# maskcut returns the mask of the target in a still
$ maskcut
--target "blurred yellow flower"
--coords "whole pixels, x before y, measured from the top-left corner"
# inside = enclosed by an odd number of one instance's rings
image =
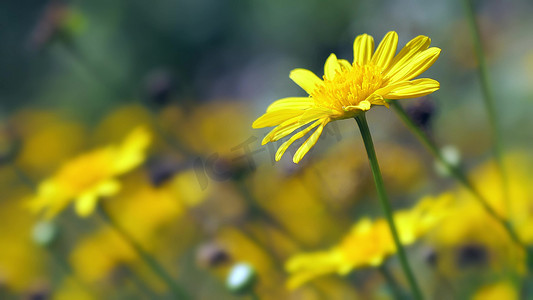
[[[52,299],[57,300],[67,300],[71,299],[82,300],[92,300],[96,298],[86,290],[84,288],[81,284],[71,277],[67,277],[62,280],[60,284],[57,288],[53,293]]]
[[[253,134],[252,129],[247,126],[252,120],[250,117],[250,106],[245,102],[241,102],[230,100],[225,101],[212,101],[207,104],[184,108],[180,106],[169,106],[164,109],[158,117],[162,127],[166,131],[176,139],[187,146],[188,150],[198,154],[209,155],[216,153],[223,157],[233,157],[243,155],[243,150],[238,147],[241,144],[246,142]],[[225,126],[218,126],[223,122]]]
[[[154,187],[147,179],[146,170],[138,170],[133,172],[121,181],[122,187],[122,192],[111,199],[105,206],[121,225],[136,241],[142,245],[144,250],[152,254],[158,254],[160,259],[172,242],[171,250],[174,255],[188,246],[189,240],[185,237],[191,228],[180,226],[180,221],[187,210],[203,202],[209,194],[209,189],[202,191],[196,185],[194,172],[190,170],[181,171],[160,185]],[[103,228],[85,237],[77,243],[72,252],[70,261],[77,274],[83,279],[89,282],[93,282],[105,279],[121,266],[138,267],[139,258],[135,252],[125,240],[110,228]],[[175,239],[178,235],[181,239]]]
[[[284,138],[299,128],[310,125],[294,135],[279,147],[275,157],[278,162],[287,149],[294,141],[303,137],[313,129],[317,128],[295,153],[293,160],[297,164],[316,143],[327,123],[331,121],[355,117],[359,112],[369,110],[372,105],[388,105],[385,99],[400,99],[418,97],[429,94],[439,89],[440,85],[437,81],[426,78],[412,80],[428,69],[439,57],[440,49],[435,47],[429,48],[430,38],[420,35],[412,40],[395,56],[398,40],[397,32],[388,32],[374,53],[374,39],[365,33],[354,40],[354,59],[352,64],[331,54],[325,63],[323,80],[307,69],[295,69],[290,74],[290,78],[308,93],[310,97],[291,97],[277,100],[268,107],[265,114],[252,123],[254,128],[277,126],[263,140],[263,144]]]
[[[95,282],[104,278],[108,275],[120,264],[133,264],[138,258],[134,250],[124,239],[111,228],[104,228],[84,238],[78,242],[69,259],[77,275],[83,280],[89,282]]]
[[[74,201],[77,214],[83,217],[87,216],[93,212],[99,198],[103,196],[110,196],[116,194],[120,188],[120,183],[116,177],[129,171],[142,163],[145,159],[146,149],[150,143],[151,137],[150,133],[143,127],[138,127],[131,132],[120,145],[110,145],[81,155],[66,163],[55,175],[39,184],[37,194],[30,202],[30,207],[37,213],[44,212],[45,218],[53,218],[69,204]]]
[[[431,242],[437,250],[438,262],[436,266],[440,274],[454,280],[460,280],[461,275],[469,275],[464,270],[471,266],[478,267],[483,267],[496,272],[507,270],[514,272],[522,273],[526,270],[524,250],[511,240],[500,223],[487,213],[472,194],[463,188],[459,187],[448,192],[454,199],[454,203],[450,208],[450,214],[442,220],[431,236]],[[472,172],[473,183],[496,212],[510,221],[516,229],[521,240],[528,244],[533,243],[533,214],[531,207],[533,196],[533,188],[531,184],[533,177],[532,167],[533,163],[527,153],[514,152],[506,155],[505,162],[509,184],[508,191],[510,201],[506,203],[504,196],[504,190],[496,162],[490,161],[482,164]],[[471,252],[475,250],[475,256],[467,255],[467,260],[463,259],[464,248]]]
[[[487,285],[478,290],[473,297],[473,300],[499,300],[503,299],[508,300],[515,300],[519,299],[519,296],[516,287],[508,281],[499,282]]]
[[[19,151],[16,156],[16,164],[31,176],[38,178],[51,172],[63,161],[81,151],[86,144],[86,130],[83,125],[70,119],[59,112],[55,111],[42,111],[25,109],[15,114],[9,122],[19,136],[22,142]]]
[[[30,233],[37,219],[27,212],[24,206],[20,204],[20,200],[29,192],[26,189],[21,187],[20,184],[6,179],[5,173],[9,170],[3,168],[0,172],[0,184],[3,191],[0,199],[0,289],[5,290],[19,292],[24,291],[36,286],[41,282],[47,278],[47,269],[46,253],[32,239]]]
[[[119,223],[139,242],[146,246],[145,250],[149,251],[161,244],[160,238],[163,229],[177,222],[188,210],[202,203],[209,195],[212,189],[200,190],[193,170],[183,170],[156,187],[150,183],[145,172],[134,172],[122,181],[123,189],[121,193],[113,198],[106,206]]]
[[[354,225],[349,233],[340,243],[329,250],[295,255],[287,261],[286,268],[290,275],[288,287],[293,289],[318,276],[336,272],[341,275],[346,275],[354,269],[371,266],[379,266],[389,256],[396,252],[395,244],[386,220],[381,218],[374,221],[364,218]],[[451,198],[448,194],[437,198],[427,197],[423,199],[411,210],[401,210],[395,213],[394,218],[397,225],[402,244],[407,245],[413,244],[416,240],[434,227],[447,213]]]

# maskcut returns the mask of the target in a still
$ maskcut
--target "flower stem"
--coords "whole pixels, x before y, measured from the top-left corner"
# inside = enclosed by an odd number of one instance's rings
[[[130,245],[139,256],[162,281],[166,284],[173,294],[175,299],[190,299],[190,298],[183,288],[176,284],[174,280],[166,271],[149,253],[145,251],[137,241],[111,216],[107,210],[104,204],[100,200],[99,206],[99,210],[103,218],[109,226],[113,228],[116,232],[120,234],[123,239]]]
[[[445,159],[437,146],[414,122],[407,114],[401,105],[395,101],[389,101],[390,105],[395,111],[399,117],[404,123],[418,138],[429,151],[449,172],[452,176],[470,192],[485,210],[491,216],[502,225],[512,240],[517,244],[527,250],[527,248],[511,225],[508,220],[501,216],[493,209],[485,198],[471,182],[462,170],[457,166]]]
[[[394,222],[393,213],[385,189],[373,143],[364,112],[362,112],[354,118],[355,119],[359,127],[361,133],[368,157],[381,206],[385,215],[396,246],[398,256],[403,270],[410,286],[411,291],[415,299],[422,299],[422,295],[410,266],[403,246],[400,241],[399,235]]]
[[[497,116],[494,97],[489,82],[488,73],[479,28],[475,16],[472,0],[464,0],[464,5],[473,41],[474,51],[478,64],[477,69],[483,95],[483,98],[493,138],[493,151],[500,174],[503,188],[503,196],[508,209],[509,207],[509,190],[508,179],[503,160],[503,146],[501,130],[501,125]]]

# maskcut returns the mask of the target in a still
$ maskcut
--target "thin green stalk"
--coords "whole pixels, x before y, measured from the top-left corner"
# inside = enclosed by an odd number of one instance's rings
[[[177,284],[174,280],[158,262],[147,252],[143,248],[114,218],[110,215],[105,207],[101,201],[99,205],[99,210],[103,218],[107,223],[111,227],[118,233],[119,233],[124,240],[134,249],[139,256],[151,269],[156,275],[162,279],[171,291],[176,299],[190,299],[189,295],[188,295],[184,289]]]
[[[472,183],[461,169],[444,158],[441,152],[434,142],[421,130],[407,114],[401,105],[396,101],[390,101],[389,103],[403,122],[418,138],[422,143],[437,160],[442,163],[452,176],[470,192],[484,209],[491,216],[502,225],[512,240],[517,244],[527,250],[527,248],[511,225],[508,220],[501,216],[491,207],[486,199]]]
[[[509,190],[508,179],[503,160],[503,144],[501,130],[501,125],[499,121],[495,106],[495,102],[492,90],[489,82],[487,66],[486,67],[485,56],[482,44],[481,37],[478,25],[476,21],[473,4],[472,0],[464,0],[464,5],[472,37],[475,55],[477,59],[477,70],[480,81],[485,106],[493,138],[493,142],[492,146],[497,165],[499,169],[503,187],[503,194],[507,207],[509,206]]]
[[[48,245],[45,245],[44,247],[57,265],[58,265],[67,277],[69,277],[81,288],[89,295],[93,297],[95,296],[94,291],[83,281],[77,276],[68,262],[65,258],[66,256],[63,251],[60,250],[58,245],[59,241],[54,241]]]
[[[423,299],[422,295],[410,266],[404,249],[401,243],[397,229],[394,221],[393,214],[385,189],[373,143],[364,112],[362,112],[354,118],[355,119],[359,127],[363,140],[370,164],[380,203],[386,218],[397,249],[397,254],[413,295],[414,299]]]
[[[132,267],[125,267],[125,269],[128,273],[128,277],[130,281],[135,287],[138,290],[150,299],[156,299],[160,297],[139,277],[139,276],[136,272],[130,268]]]

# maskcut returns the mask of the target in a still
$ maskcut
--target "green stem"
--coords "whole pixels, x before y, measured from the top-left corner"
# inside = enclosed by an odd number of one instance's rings
[[[396,101],[389,101],[390,105],[395,111],[399,117],[410,130],[410,131],[414,133],[422,143],[429,151],[448,171],[451,175],[471,193],[488,214],[501,224],[513,241],[520,246],[527,250],[527,248],[511,225],[508,220],[499,215],[490,205],[486,199],[472,183],[461,169],[444,158],[441,152],[434,142],[421,130],[407,114],[401,105]]]
[[[64,255],[64,251],[59,250],[58,241],[54,241],[49,245],[45,246],[45,248],[54,261],[62,270],[66,276],[71,278],[79,287],[83,289],[85,293],[86,293],[92,297],[96,296],[95,295],[92,289],[88,286],[76,275],[69,263],[65,259],[66,255]]]
[[[100,200],[99,209],[103,218],[108,224],[111,227],[118,233],[119,233],[124,240],[134,249],[139,256],[151,269],[166,284],[173,294],[176,299],[190,299],[190,298],[183,288],[178,285],[174,280],[158,262],[147,252],[143,248],[114,218],[110,215],[105,207]]]
[[[410,286],[411,291],[415,299],[422,299],[422,295],[410,266],[404,249],[401,243],[397,229],[394,221],[393,214],[385,189],[373,143],[364,112],[362,112],[354,118],[355,119],[359,127],[367,153],[371,168],[378,195],[379,200],[386,218],[396,246],[398,256],[403,270]]]
[[[472,0],[464,0],[464,5],[473,41],[474,50],[478,65],[477,70],[480,81],[485,106],[493,137],[493,151],[500,174],[503,185],[503,195],[508,209],[509,207],[509,192],[508,179],[503,160],[503,146],[501,130],[501,126],[496,111],[494,98],[489,81],[487,68],[485,60],[485,56],[482,44],[481,37],[478,25],[476,21]]]

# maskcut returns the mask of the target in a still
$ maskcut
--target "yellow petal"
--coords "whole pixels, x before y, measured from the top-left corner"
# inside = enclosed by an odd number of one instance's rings
[[[409,83],[409,81],[400,81],[392,83],[386,85],[386,86],[375,91],[374,94],[385,95],[387,94],[394,89],[402,87]]]
[[[323,120],[319,120],[314,123],[301,131],[292,136],[289,140],[283,143],[278,149],[275,157],[276,161],[279,161],[290,145],[296,140],[304,136],[314,128],[321,124]]]
[[[276,141],[288,135],[297,129],[315,120],[310,120],[305,124],[300,123],[300,117],[295,117],[284,122],[275,128],[268,134],[264,138],[262,141],[262,145],[265,145],[266,143]]]
[[[317,277],[336,272],[340,265],[344,264],[344,259],[338,251],[332,250],[330,251],[321,251],[309,253],[298,254],[290,258],[287,262],[285,266],[286,269],[290,274],[289,278],[287,282],[287,287],[291,290],[295,289],[307,282]]]
[[[374,49],[374,42],[373,37],[367,34],[364,34],[357,36],[355,40],[353,45],[354,55],[354,63],[357,63],[361,65],[367,64],[370,60]]]
[[[369,101],[363,100],[357,105],[346,106],[342,108],[346,111],[354,111],[358,110],[365,111],[369,110],[371,106],[371,104]]]
[[[296,69],[292,71],[291,72],[289,76],[296,84],[297,84],[309,94],[312,94],[314,90],[317,85],[320,85],[324,82],[312,72],[308,70],[304,69]]]
[[[97,195],[93,193],[86,193],[77,198],[75,202],[75,209],[77,214],[81,217],[86,217],[90,215],[94,210],[96,206],[98,199]]]
[[[403,67],[403,68],[397,70],[396,73],[392,72],[387,74],[387,76],[391,82],[401,81],[406,80],[410,80],[416,77],[425,71],[431,66],[433,65],[440,55],[441,49],[433,47],[419,53],[410,59],[408,63],[407,61]]]
[[[388,70],[385,70],[384,74],[396,73],[400,69],[404,67],[404,65],[410,61],[410,59],[422,51],[427,50],[431,42],[431,38],[424,36],[417,36],[406,44],[398,54],[392,61],[389,66]]]
[[[253,122],[252,127],[255,128],[259,128],[275,126],[280,124],[285,121],[289,119],[301,115],[306,111],[302,110],[288,109],[284,109],[282,110],[278,110],[266,113]]]
[[[321,118],[325,118],[323,117],[328,116],[331,114],[329,110],[322,108],[313,108],[305,111],[305,113],[301,115],[300,120],[299,119],[300,124],[309,123],[307,122],[312,121]]]
[[[421,79],[417,79],[412,81],[403,82],[405,83],[401,86],[397,87],[384,96],[384,98],[389,99],[397,99],[414,98],[423,96],[432,93],[440,88],[440,83],[432,79],[425,78]]]
[[[392,31],[387,33],[378,47],[372,58],[372,63],[381,67],[383,71],[388,67],[394,56],[396,52],[397,48],[398,40],[398,36],[396,32]]]
[[[373,105],[383,105],[387,107],[389,107],[389,104],[385,101],[384,97],[379,94],[378,94],[375,93],[366,98],[365,101],[367,101]]]
[[[300,109],[302,110],[311,107],[313,103],[310,98],[306,97],[286,97],[288,98],[283,98],[275,101],[267,108],[266,112],[270,112],[275,111],[286,109],[294,109],[292,110]]]
[[[121,185],[117,180],[111,179],[100,184],[96,189],[96,190],[100,196],[111,196],[116,194],[120,191]]]
[[[312,147],[315,145],[323,131],[325,125],[324,121],[316,130],[299,148],[295,154],[293,158],[293,162],[297,164],[298,163],[299,163]]]
[[[321,108],[314,108],[306,110],[301,116],[292,118],[282,123],[271,131],[269,134],[267,134],[261,143],[263,145],[269,142],[273,142],[278,140],[290,134],[295,130],[318,119],[323,119],[324,115],[328,115],[328,112]]]
[[[117,159],[113,161],[113,174],[116,175],[122,174],[131,170],[141,164],[145,159],[146,155],[146,151],[152,139],[149,131],[145,127],[141,126],[136,128],[127,136],[125,140],[120,146],[118,154],[116,155]]]
[[[332,53],[328,58],[325,63],[324,68],[324,74],[325,78],[329,80],[333,80],[336,74],[336,73],[341,71],[341,67],[337,59],[336,55]]]
[[[351,63],[344,59],[338,59],[338,62],[343,70],[348,70],[352,68],[352,67]]]

